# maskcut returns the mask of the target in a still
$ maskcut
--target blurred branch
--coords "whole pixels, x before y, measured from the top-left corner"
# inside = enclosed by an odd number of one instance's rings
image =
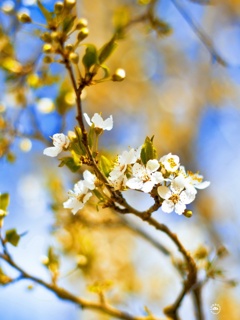
[[[112,306],[105,301],[99,302],[93,302],[76,296],[71,293],[63,288],[58,286],[55,284],[50,284],[46,282],[41,279],[30,274],[25,271],[18,265],[17,265],[8,252],[6,246],[1,238],[4,250],[4,254],[0,253],[0,258],[6,262],[15,269],[21,273],[18,277],[9,283],[13,283],[22,280],[27,279],[32,281],[44,287],[55,294],[58,297],[63,300],[69,301],[79,306],[83,309],[87,309],[101,312],[119,319],[130,320],[147,320],[149,319],[148,315],[147,317],[138,316],[134,316],[128,313],[117,309]],[[160,320],[160,318],[153,317],[156,320]]]
[[[194,32],[205,46],[207,48],[213,59],[223,66],[228,66],[228,64],[221,56],[214,47],[214,46],[210,37],[201,28],[198,24],[194,22],[194,21],[191,17],[187,12],[183,5],[177,0],[171,0],[171,1],[175,7],[189,25]]]

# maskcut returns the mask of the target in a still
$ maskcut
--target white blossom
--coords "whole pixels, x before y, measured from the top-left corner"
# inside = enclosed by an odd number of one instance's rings
[[[175,210],[176,213],[180,215],[183,213],[186,208],[186,204],[188,204],[192,202],[195,198],[195,193],[194,193],[189,190],[184,190],[185,188],[185,181],[184,177],[181,175],[174,179],[169,187],[165,186],[159,186],[157,190],[160,197],[164,200],[161,207],[163,212],[169,213]]]
[[[81,209],[85,206],[84,205],[89,199],[92,195],[92,194],[89,190],[84,180],[81,180],[74,185],[74,191],[70,190],[68,194],[69,194],[69,199],[63,203],[63,207],[66,208],[71,209],[72,213],[75,214]]]
[[[179,157],[177,155],[173,155],[170,153],[160,158],[160,160],[159,160],[166,170],[170,172],[176,172],[179,167],[180,163],[179,161]]]
[[[113,170],[110,172],[109,176],[109,180],[113,187],[118,190],[125,186],[127,179],[125,175],[126,169],[127,171],[127,166],[135,163],[140,157],[140,155],[141,147],[136,150],[132,148],[128,151],[125,151],[120,155],[118,157],[117,163]]]
[[[126,184],[129,188],[134,189],[141,190],[146,193],[147,193],[151,192],[154,186],[155,185],[164,181],[164,179],[162,175],[162,173],[157,171],[160,167],[159,162],[155,159],[151,160],[149,160],[146,165],[146,168],[145,166],[138,163],[135,163],[132,168],[133,178],[129,179]]]
[[[93,124],[95,128],[99,128],[103,130],[111,130],[113,127],[113,120],[112,115],[108,118],[105,120],[97,113],[95,113],[91,120],[90,120],[89,116],[85,113],[84,112],[84,116],[89,126],[93,126],[91,125]]]
[[[83,173],[84,180],[83,180],[85,185],[88,189],[93,190],[95,189],[96,176],[89,171],[87,170],[86,169]]]
[[[62,133],[56,133],[58,134],[54,134],[52,138],[54,147],[49,147],[44,149],[43,154],[51,157],[55,157],[56,156],[63,151],[63,150],[68,148],[70,141],[68,137]]]
[[[208,181],[203,181],[203,176],[198,173],[194,173],[190,171],[188,171],[186,172],[184,167],[182,165],[180,168],[180,174],[178,175],[183,175],[184,179],[185,177],[184,184],[186,189],[191,191],[197,193],[197,190],[195,189],[202,189],[200,190],[207,188],[210,184],[210,182]]]

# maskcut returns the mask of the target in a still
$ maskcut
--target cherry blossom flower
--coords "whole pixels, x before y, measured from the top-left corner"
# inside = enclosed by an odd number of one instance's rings
[[[95,188],[96,176],[86,169],[83,173],[84,180],[81,180],[74,185],[74,191],[70,190],[68,194],[69,194],[69,199],[65,202],[63,204],[64,208],[67,208],[72,209],[72,213],[75,214],[81,209],[85,206],[84,205],[89,199],[92,195],[92,193],[88,190],[94,190]]]
[[[83,180],[85,185],[88,189],[93,190],[95,189],[96,176],[89,171],[87,170],[86,169],[83,173],[83,176],[84,180]]]
[[[64,150],[68,148],[70,141],[68,137],[62,133],[56,133],[58,134],[54,134],[52,138],[54,147],[49,147],[44,149],[43,154],[51,157],[55,157],[56,156]]]
[[[63,203],[63,207],[66,208],[71,209],[72,213],[75,214],[81,209],[85,206],[84,205],[89,199],[92,195],[92,194],[87,187],[84,180],[81,180],[74,185],[74,191],[70,190],[68,194],[69,195],[69,199]]]
[[[210,184],[210,182],[208,181],[203,181],[203,176],[198,173],[194,173],[190,171],[188,171],[186,172],[184,167],[182,165],[180,168],[180,174],[178,175],[183,175],[183,176],[185,179],[184,184],[186,189],[191,191],[197,193],[197,190],[195,189],[202,189],[200,190],[207,188]]]
[[[125,175],[128,165],[134,164],[140,157],[141,147],[136,150],[132,148],[128,151],[125,151],[120,155],[118,157],[117,163],[113,170],[110,172],[109,176],[109,180],[110,182],[116,190],[118,190],[125,186],[127,179]]]
[[[108,118],[105,120],[97,113],[95,113],[91,120],[90,120],[89,116],[85,113],[84,112],[84,116],[89,126],[92,126],[92,123],[96,129],[97,128],[104,130],[111,130],[113,127],[113,120],[112,115]]]
[[[164,180],[162,173],[157,171],[160,167],[159,162],[155,159],[151,160],[149,160],[146,165],[146,168],[145,166],[138,163],[135,163],[132,168],[133,178],[129,179],[126,184],[129,188],[134,189],[141,190],[146,193],[150,193],[154,186],[155,185],[163,182]]]
[[[184,177],[181,175],[174,179],[169,187],[165,186],[159,186],[157,190],[160,197],[164,200],[161,207],[163,212],[170,213],[171,213],[174,209],[177,214],[181,215],[184,211],[186,208],[186,204],[188,204],[192,202],[195,198],[196,194],[186,189],[185,191],[185,181]]]
[[[172,155],[170,152],[169,154],[164,156],[160,158],[160,162],[164,167],[167,171],[172,172],[176,172],[179,167],[180,163],[179,161],[179,157],[176,155]]]

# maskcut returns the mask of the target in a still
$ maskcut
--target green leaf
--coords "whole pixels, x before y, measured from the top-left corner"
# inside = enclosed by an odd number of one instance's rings
[[[86,49],[85,54],[82,59],[82,61],[85,67],[87,72],[90,70],[91,66],[92,66],[98,63],[98,57],[97,50],[95,46],[91,44],[88,44]]]
[[[119,39],[124,38],[124,28],[126,27],[130,20],[130,15],[129,8],[127,7],[121,7],[116,10],[113,17],[113,24],[115,28],[116,35],[118,38]]]
[[[60,159],[61,163],[60,161],[59,167],[63,167],[65,165],[73,172],[77,172],[81,166],[80,163],[80,162],[77,164],[72,157],[65,157]]]
[[[3,193],[5,194],[0,194],[0,209],[4,211],[7,211],[7,209],[9,205],[10,201],[10,197],[8,193]]]
[[[72,28],[75,20],[76,18],[76,16],[70,16],[72,15],[68,16],[63,20],[62,26],[62,30],[64,33],[68,33]]]
[[[6,231],[6,241],[10,243],[14,246],[17,246],[20,239],[20,235],[17,233],[16,229],[10,229]]]
[[[40,0],[37,0],[37,4],[39,8],[46,20],[48,22],[53,18],[53,14],[44,7]]]
[[[100,64],[101,64],[106,60],[107,60],[112,53],[116,48],[117,47],[117,43],[115,42],[115,38],[113,37],[110,41],[105,44],[104,45],[99,51],[98,54],[98,59]]]
[[[10,277],[5,274],[1,267],[0,268],[0,285],[5,285],[11,282],[12,280]]]
[[[104,198],[102,194],[96,189],[92,190],[92,191],[97,198],[102,202],[103,202]]]
[[[147,162],[152,159],[156,159],[156,150],[153,146],[153,136],[151,139],[148,137],[147,136],[141,150],[141,159],[144,165],[146,165]]]
[[[93,125],[90,127],[90,129],[88,135],[88,142],[91,149],[93,147],[96,136],[95,135],[95,129]]]
[[[101,171],[103,172],[106,177],[108,177],[109,174],[112,169],[112,164],[110,160],[104,156],[102,155],[100,158],[100,163],[99,161]]]
[[[83,146],[82,137],[82,132],[80,127],[75,127],[75,132],[78,140],[78,144],[80,149],[82,153],[81,154],[85,155],[86,153],[86,149],[84,145]]]

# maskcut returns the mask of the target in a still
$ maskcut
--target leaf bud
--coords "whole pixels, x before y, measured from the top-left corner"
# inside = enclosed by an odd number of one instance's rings
[[[202,246],[200,246],[195,252],[194,254],[195,258],[200,260],[201,259],[205,259],[208,255],[208,249],[206,247]]]
[[[76,0],[65,0],[64,2],[64,6],[68,9],[72,9],[76,4]]]
[[[31,17],[26,13],[24,12],[22,13],[18,13],[17,17],[19,21],[19,22],[24,23],[31,23],[32,21]]]
[[[44,56],[43,61],[45,63],[49,64],[53,62],[53,58],[49,56]]]
[[[60,14],[63,10],[64,6],[63,2],[62,2],[59,1],[55,3],[54,7],[54,11],[57,15]]]
[[[87,19],[83,18],[80,18],[77,22],[76,27],[74,27],[78,30],[79,30],[88,26],[88,22]]]
[[[79,30],[81,31],[79,32],[77,37],[79,42],[84,40],[88,35],[89,33],[89,29],[86,27],[83,28]]]
[[[120,68],[118,68],[112,76],[112,81],[116,81],[118,82],[123,81],[126,75],[125,70]]]
[[[52,41],[51,34],[49,32],[45,32],[40,36],[43,41],[47,43],[51,43]]]
[[[52,45],[48,43],[47,43],[43,45],[42,49],[44,53],[51,53],[52,51]]]
[[[77,64],[79,61],[79,55],[77,53],[73,52],[71,52],[69,56],[69,59],[72,63]]]

